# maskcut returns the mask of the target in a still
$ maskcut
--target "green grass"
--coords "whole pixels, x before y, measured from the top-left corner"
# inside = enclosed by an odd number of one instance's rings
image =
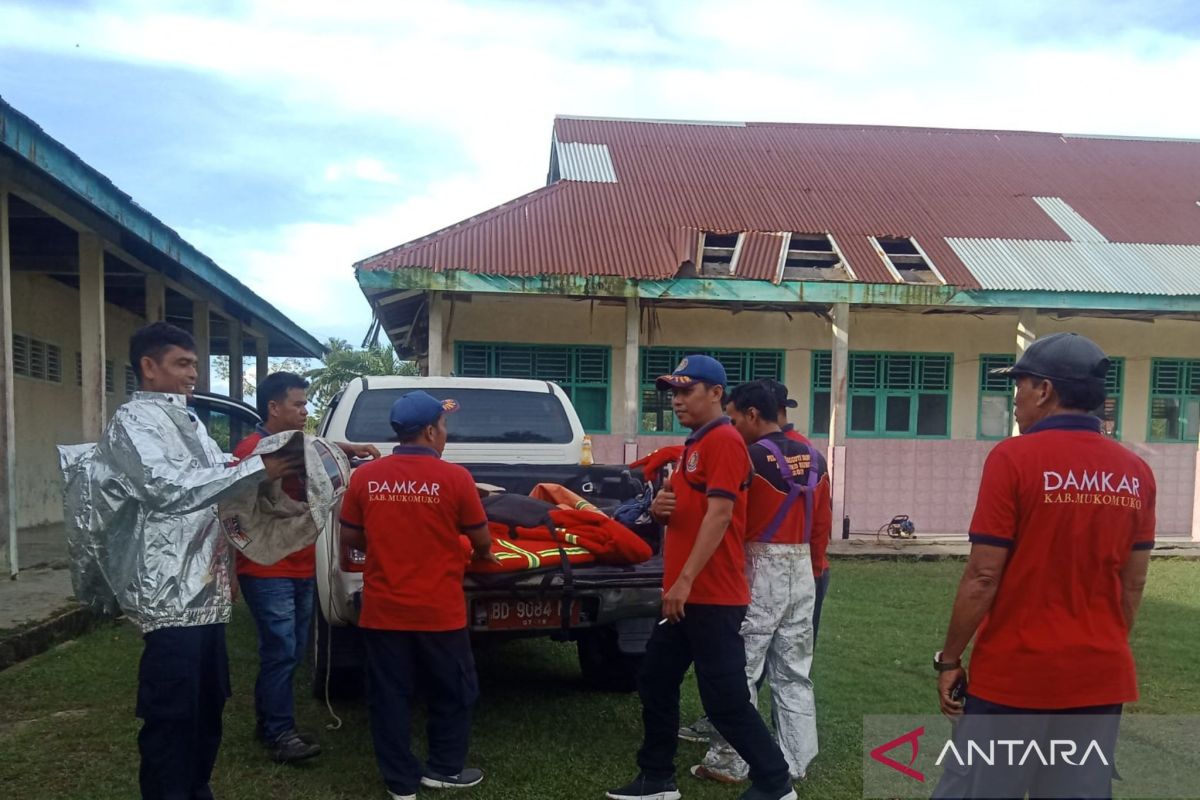
[[[861,724],[865,714],[935,713],[935,679],[928,662],[941,641],[962,562],[836,561],[814,669],[822,750],[800,790],[803,797],[861,798]],[[624,782],[635,773],[634,754],[641,736],[637,696],[594,693],[581,686],[572,646],[543,640],[526,640],[478,649],[482,694],[473,731],[471,763],[488,771],[484,785],[461,796],[478,800],[548,800],[602,797],[604,789]],[[136,721],[133,711],[140,638],[131,627],[105,627],[0,674],[0,782],[6,798],[100,800],[137,797]],[[386,798],[373,758],[363,703],[336,706],[345,723],[340,731],[324,730],[329,716],[307,693],[307,673],[297,693],[301,727],[319,733],[326,753],[308,764],[290,767],[270,764],[253,738],[252,685],[256,668],[252,625],[243,605],[228,632],[235,694],[226,708],[224,741],[213,787],[220,800]],[[1134,641],[1142,698],[1131,713],[1200,713],[1200,696],[1193,690],[1195,654],[1200,652],[1200,562],[1155,561]],[[735,798],[741,790],[696,782],[683,771],[703,755],[701,746],[680,743],[680,788],[687,798]],[[694,685],[689,678],[683,698],[685,720],[701,712]]]

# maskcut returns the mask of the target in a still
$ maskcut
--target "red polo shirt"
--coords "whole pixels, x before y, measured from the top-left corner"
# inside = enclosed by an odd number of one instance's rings
[[[990,613],[977,633],[970,665],[970,693],[990,702],[1030,709],[1059,709],[1130,702],[1138,699],[1135,668],[1122,611],[1121,571],[1133,550],[1154,547],[1156,484],[1149,466],[1127,448],[1101,435],[1097,418],[1080,415],[1061,415],[1045,419],[1023,435],[999,442],[986,461],[971,529],[971,542],[1010,548],[1011,552]]]
[[[465,552],[459,536],[463,530],[484,525],[488,522],[472,477],[464,467],[443,461],[433,449],[400,445],[388,457],[365,464],[354,471],[341,508],[341,525],[363,530],[367,540],[362,609],[359,620],[360,627],[386,630],[437,631],[457,630],[466,627],[467,618],[463,588],[464,571],[470,554]]]
[[[754,474],[748,493],[747,520],[747,542],[760,540],[784,503],[789,490],[773,455],[764,446],[754,443],[749,448]],[[818,479],[813,491],[813,517],[809,543],[815,542],[819,537],[828,542],[831,523],[831,511],[828,476],[824,459],[818,452],[781,431],[767,437],[784,455],[793,471],[794,481],[803,485],[807,483],[809,469],[817,470]],[[805,501],[802,495],[795,500],[786,517],[770,541],[782,544],[804,543]]]
[[[236,567],[238,575],[263,578],[313,578],[315,574],[315,544],[306,547],[290,555],[271,565],[262,565],[247,558],[240,552],[236,552]],[[259,425],[255,431],[241,440],[232,453],[236,462],[250,456],[260,440],[270,434]],[[295,476],[290,476],[283,479],[282,488],[289,497],[302,502],[306,500],[306,492],[303,480]]]
[[[694,546],[702,520],[708,511],[708,497],[723,497],[734,501],[733,515],[724,537],[694,582],[688,603],[720,605],[749,605],[749,591],[744,572],[744,553],[747,489],[752,472],[746,445],[725,416],[696,430],[685,442],[683,453],[672,477],[671,487],[676,496],[676,505],[666,530],[664,546],[664,591],[669,590],[678,577]]]
[[[827,467],[823,467],[825,474],[821,481],[824,493],[824,499],[815,498],[815,514],[828,513],[829,525],[820,525],[814,520],[810,545],[810,554],[815,577],[820,577],[829,567],[827,552],[832,533],[831,484],[827,471]],[[795,430],[794,425],[789,423],[781,429],[788,439],[813,448],[811,441]]]

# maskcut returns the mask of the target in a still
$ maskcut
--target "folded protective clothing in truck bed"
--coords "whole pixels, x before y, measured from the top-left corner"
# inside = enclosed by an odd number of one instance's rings
[[[468,566],[468,572],[479,574],[522,571],[559,565],[565,556],[571,564],[595,562],[611,564],[636,564],[647,560],[654,554],[651,546],[631,530],[600,512],[575,495],[586,506],[581,508],[564,507],[570,502],[568,490],[558,487],[562,492],[541,490],[542,499],[549,497],[562,501],[558,507],[548,509],[548,524],[535,526],[515,526],[501,521],[490,521],[489,526],[498,563],[473,560]],[[470,551],[469,540],[463,537],[465,550]]]

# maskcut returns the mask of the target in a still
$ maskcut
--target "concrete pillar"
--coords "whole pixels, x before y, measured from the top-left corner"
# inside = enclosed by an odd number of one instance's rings
[[[1037,337],[1036,331],[1038,314],[1037,309],[1020,309],[1018,313],[1018,320],[1017,324],[1015,356],[1018,360]],[[1015,417],[1011,422],[1011,435],[1016,436],[1020,433]]]
[[[443,354],[444,344],[444,331],[443,296],[441,292],[430,292],[429,297],[427,364],[427,376],[444,376]]]
[[[15,388],[13,366],[12,333],[11,259],[9,229],[9,197],[5,184],[0,180],[0,574],[6,569],[12,578],[16,578],[19,567],[16,516],[15,455],[16,451],[14,394]]]
[[[849,303],[837,303],[832,306],[832,356],[828,464],[830,476],[833,508],[832,517],[835,537],[840,535],[846,511],[845,490],[847,469],[845,440],[848,424],[848,385],[850,310]]]
[[[211,353],[209,302],[202,300],[193,300],[193,315],[192,334],[195,341],[198,364],[198,375],[196,389],[200,391],[210,391]]]
[[[269,339],[265,336],[261,336],[256,339],[256,379],[255,383],[256,387],[262,383],[269,373]]]
[[[146,275],[145,282],[145,318],[148,323],[162,321],[166,319],[165,297],[166,287],[162,273],[151,273]]]
[[[241,323],[232,319],[229,323],[229,333],[228,337],[229,349],[229,396],[234,399],[239,400],[243,399],[244,393],[243,389],[244,383],[244,354],[243,335]]]
[[[630,463],[638,458],[637,438],[639,429],[640,371],[640,302],[638,298],[626,298],[626,324],[624,378],[623,427],[625,431],[623,463]]]
[[[104,263],[102,243],[99,236],[82,231],[79,235],[79,278],[82,384],[82,434],[85,441],[94,442],[99,440],[106,418],[106,359],[104,279]]]

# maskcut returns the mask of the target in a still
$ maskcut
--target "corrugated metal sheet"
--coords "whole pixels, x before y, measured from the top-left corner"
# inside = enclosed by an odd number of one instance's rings
[[[736,264],[735,273],[737,278],[777,281],[779,271],[780,257],[783,245],[783,234],[777,232],[771,233],[752,231],[744,234],[741,247],[741,251]]]
[[[1099,292],[1164,295],[1200,295],[1200,245],[1178,245],[950,238],[948,242],[960,259],[975,276],[983,289],[1008,290]]]
[[[1034,202],[1038,204],[1073,241],[1082,242],[1104,242],[1108,241],[1099,231],[1063,200],[1057,197],[1033,197]]]
[[[556,142],[556,149],[561,180],[607,183],[617,183],[617,176],[607,145],[578,142]]]
[[[896,282],[868,240],[870,236],[913,236],[949,284],[972,288],[980,283],[947,240],[1020,239],[1061,243],[1070,237],[1032,198],[1060,198],[1110,241],[1200,246],[1200,209],[1195,205],[1200,184],[1200,143],[1068,138],[1056,134],[758,123],[737,126],[562,118],[554,123],[557,142],[604,144],[618,182],[561,181],[431,236],[401,246],[360,264],[369,270],[420,267],[505,275],[573,274],[638,278],[672,278],[689,246],[682,230],[825,231],[832,233],[859,280],[871,283]]]

